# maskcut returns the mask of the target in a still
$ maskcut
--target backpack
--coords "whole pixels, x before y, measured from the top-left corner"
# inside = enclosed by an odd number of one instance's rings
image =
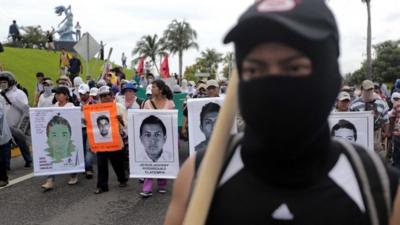
[[[358,182],[366,208],[366,212],[369,217],[370,223],[372,225],[383,225],[389,223],[390,214],[392,211],[390,184],[389,177],[383,162],[378,155],[370,151],[362,149],[357,150],[354,145],[342,140],[336,138],[332,141],[339,144],[344,150],[343,152],[351,163],[354,172],[359,178],[360,182]],[[244,135],[243,133],[239,133],[231,136],[226,153],[225,167],[230,160],[234,152],[240,144]],[[204,157],[206,150],[196,152],[194,177],[192,183],[192,193],[196,180],[198,170]],[[220,180],[225,170],[221,170],[221,174],[219,176],[219,180]],[[383,193],[381,194],[375,194],[372,193]]]
[[[29,98],[28,90],[22,86],[18,83],[16,86],[17,88],[21,90],[26,94],[27,98]]]

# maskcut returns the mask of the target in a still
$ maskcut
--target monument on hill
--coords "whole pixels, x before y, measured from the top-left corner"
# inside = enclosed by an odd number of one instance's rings
[[[58,41],[55,41],[55,48],[58,50],[65,49],[70,52],[74,51],[73,47],[76,43],[74,37],[75,32],[73,30],[73,16],[71,8],[70,4],[67,8],[64,6],[59,6],[55,7],[55,12],[58,16],[62,16],[64,12],[65,18],[58,24],[58,28],[55,32],[59,34],[59,38]]]

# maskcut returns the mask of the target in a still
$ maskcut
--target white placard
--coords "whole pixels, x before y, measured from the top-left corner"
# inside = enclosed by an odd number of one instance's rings
[[[177,110],[128,110],[128,121],[129,151],[130,173],[130,178],[160,178],[173,179],[177,176],[179,169],[178,135],[178,124],[177,120],[178,112]]]
[[[206,98],[192,99],[188,99],[187,105],[188,111],[189,147],[190,156],[191,155],[198,151],[207,147],[210,138],[220,109],[222,106],[224,98],[220,97],[218,98]],[[232,129],[232,133],[237,133],[236,119]]]
[[[83,150],[82,129],[81,119],[82,115],[81,111],[79,107],[69,107],[65,108],[61,107],[53,107],[49,108],[30,108],[30,120],[32,139],[32,145],[34,172],[34,176],[40,176],[62,174],[85,172],[85,163]]]
[[[352,141],[372,151],[374,150],[374,129],[373,114],[369,111],[365,112],[334,112],[330,115],[329,120],[330,127],[331,131],[331,135],[336,137],[343,138],[349,141]]]

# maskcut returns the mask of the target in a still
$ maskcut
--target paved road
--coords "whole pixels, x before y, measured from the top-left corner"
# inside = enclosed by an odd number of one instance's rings
[[[98,195],[93,194],[96,186],[96,178],[88,180],[82,175],[79,175],[79,183],[71,187],[67,183],[69,176],[65,175],[56,176],[55,189],[49,192],[43,193],[40,187],[46,178],[42,177],[33,177],[5,188],[0,189],[0,225],[37,225],[41,224],[46,225],[81,225],[79,224],[97,225],[120,224],[120,225],[131,224],[145,225],[152,224],[162,224],[171,197],[172,179],[169,183],[167,194],[154,193],[152,198],[142,199],[138,194],[141,189],[141,185],[137,179],[130,179],[127,187],[123,188],[118,187],[118,182],[114,173],[110,166],[109,192]],[[32,169],[27,169],[23,167],[24,163],[21,157],[12,159],[12,169],[9,175],[11,180],[19,179],[32,173]],[[184,150],[180,157],[182,161],[187,155]],[[186,149],[186,147],[180,143],[182,148]]]

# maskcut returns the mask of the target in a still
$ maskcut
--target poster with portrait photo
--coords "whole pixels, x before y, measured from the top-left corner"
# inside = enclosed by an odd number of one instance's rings
[[[123,146],[119,130],[119,122],[117,118],[117,109],[115,103],[100,103],[102,104],[85,105],[83,108],[84,117],[86,122],[89,145],[94,152],[109,151],[114,151],[121,150],[122,146]]]
[[[30,115],[30,123],[32,139],[32,146],[34,173],[34,176],[41,176],[62,174],[79,173],[85,171],[85,163],[83,150],[82,129],[81,119],[82,117],[81,111],[79,107],[70,107],[66,108],[58,107],[50,107],[48,108],[31,108],[29,113]]]
[[[207,148],[209,140],[210,140],[215,123],[219,112],[223,104],[224,98],[220,97],[218,98],[208,98],[190,99],[187,101],[188,115],[189,142],[189,149],[190,155],[194,154],[197,151]],[[232,128],[232,134],[237,133],[236,120]]]
[[[128,110],[128,117],[129,156],[130,172],[130,178],[158,178],[173,179],[177,176],[179,169],[178,135],[178,123],[177,118],[178,114],[178,110]]]
[[[363,146],[369,150],[373,151],[374,147],[374,127],[373,114],[369,111],[364,112],[334,112],[330,115],[329,120],[330,127],[331,131],[331,135],[338,138],[342,138],[348,141],[351,141]]]

